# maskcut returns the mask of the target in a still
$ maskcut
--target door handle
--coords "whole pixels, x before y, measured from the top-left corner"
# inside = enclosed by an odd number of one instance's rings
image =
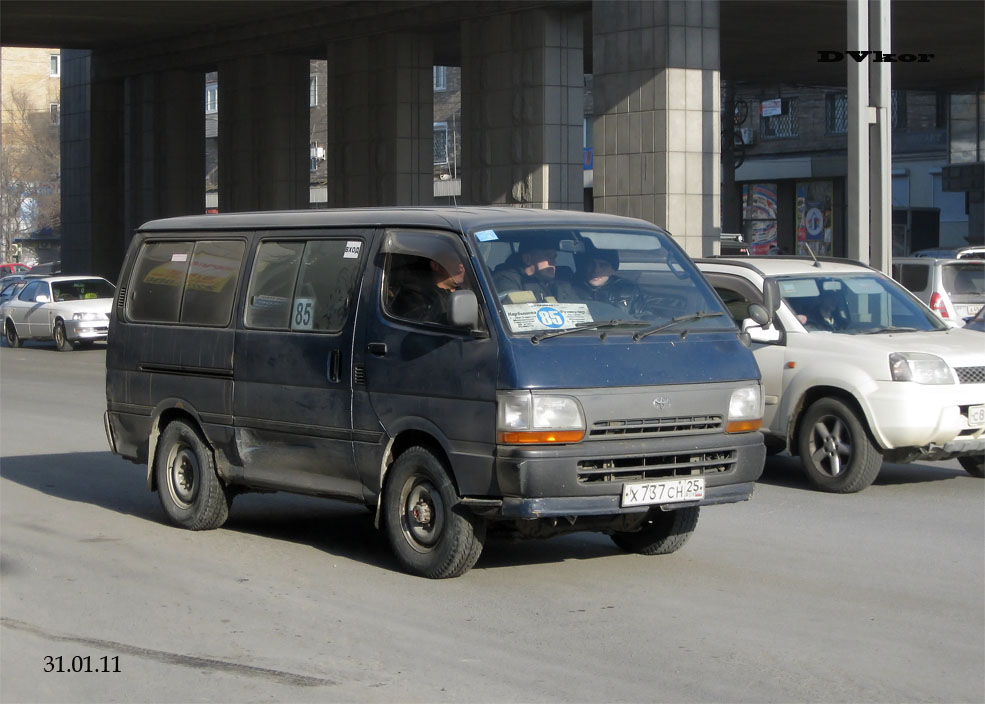
[[[375,356],[381,357],[387,355],[387,344],[380,342],[372,342],[367,345],[367,351],[371,354]]]
[[[329,364],[328,377],[330,382],[337,383],[341,381],[341,351],[335,348],[331,353],[329,359]]]

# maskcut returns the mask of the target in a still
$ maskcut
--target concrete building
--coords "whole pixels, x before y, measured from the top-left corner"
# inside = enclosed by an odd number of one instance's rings
[[[595,210],[641,217],[668,228],[692,255],[714,253],[721,228],[721,87],[723,78],[759,84],[846,85],[846,67],[817,61],[817,52],[844,45],[849,8],[863,7],[855,0],[816,0],[786,3],[751,0],[560,2],[508,0],[383,2],[307,1],[290,2],[106,3],[95,0],[4,0],[3,42],[24,45],[40,40],[63,47],[63,258],[66,269],[115,275],[131,232],[147,219],[204,211],[206,75],[217,74],[217,209],[224,211],[310,207],[313,134],[310,115],[311,60],[325,60],[325,206],[413,205],[434,203],[435,66],[461,69],[460,203],[582,209],[585,201],[584,141],[592,132],[592,205]],[[894,66],[894,88],[982,91],[981,2],[892,3],[893,39],[921,50],[945,37],[934,63]],[[584,123],[585,74],[593,80],[591,131]],[[888,3],[875,6],[888,24]]]

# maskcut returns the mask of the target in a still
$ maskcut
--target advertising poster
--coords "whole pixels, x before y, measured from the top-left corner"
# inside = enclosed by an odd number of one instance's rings
[[[797,182],[796,190],[797,254],[806,254],[809,247],[817,256],[831,256],[833,252],[833,214],[832,201],[833,185],[831,181],[812,181],[810,182]]]
[[[770,248],[777,244],[777,188],[775,183],[761,183],[743,186],[743,235],[750,248],[750,254],[756,255],[767,254]]]

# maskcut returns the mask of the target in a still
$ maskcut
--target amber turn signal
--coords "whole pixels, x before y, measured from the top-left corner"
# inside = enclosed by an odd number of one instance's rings
[[[582,430],[569,430],[567,431],[499,431],[498,436],[498,442],[502,444],[535,444],[558,443],[573,443],[581,441],[586,433]]]
[[[727,422],[726,431],[728,433],[748,432],[758,430],[762,425],[762,419],[755,419],[751,420],[740,420]]]

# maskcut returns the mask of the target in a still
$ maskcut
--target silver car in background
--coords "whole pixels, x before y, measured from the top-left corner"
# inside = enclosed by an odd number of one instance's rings
[[[84,276],[57,276],[34,279],[27,282],[16,295],[0,304],[0,315],[3,321],[5,339],[9,347],[21,347],[23,340],[53,340],[60,351],[71,351],[77,346],[105,340],[108,332],[109,315],[115,294],[115,285],[100,277]]]
[[[964,320],[974,315],[985,303],[985,261],[971,258],[955,259],[941,259],[930,257],[893,258],[892,267],[892,277],[930,307],[942,320],[961,327]]]

